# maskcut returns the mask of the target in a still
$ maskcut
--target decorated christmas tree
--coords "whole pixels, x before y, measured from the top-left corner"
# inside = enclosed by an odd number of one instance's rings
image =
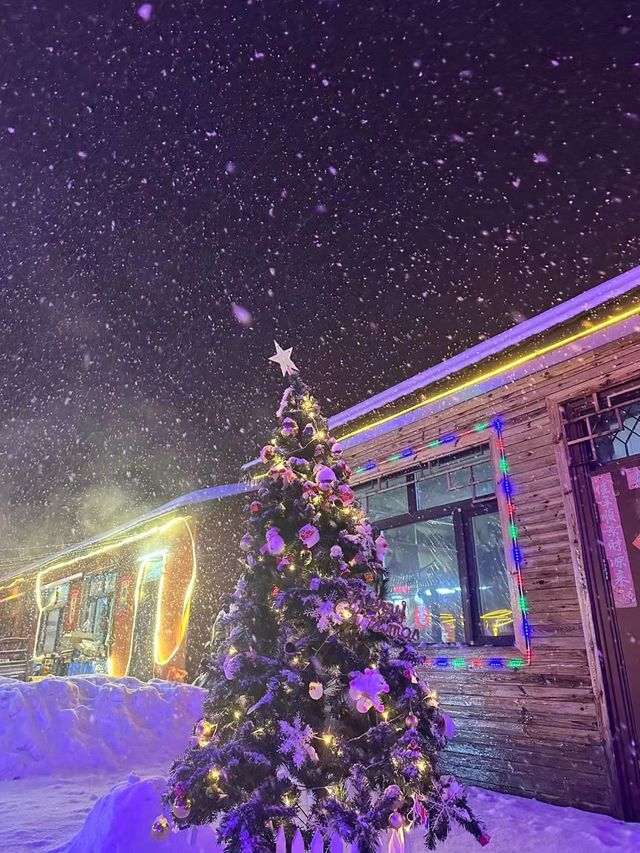
[[[361,853],[377,851],[381,831],[390,829],[396,847],[408,826],[423,830],[428,850],[445,838],[453,821],[463,826],[483,845],[490,841],[469,808],[463,787],[451,776],[438,774],[437,756],[454,732],[452,721],[439,710],[437,698],[424,681],[414,635],[403,622],[403,610],[383,602],[385,541],[372,530],[349,485],[350,471],[339,444],[332,439],[314,398],[296,375],[287,350],[291,380],[277,412],[277,426],[269,443],[261,450],[257,493],[247,508],[247,533],[241,538],[242,575],[217,622],[207,665],[209,692],[187,753],[173,764],[165,800],[167,815],[156,820],[152,832],[158,838],[169,832],[170,820],[179,828],[215,822],[221,842],[229,853],[273,852],[277,832],[283,825],[289,838],[298,827],[307,838],[319,831],[327,840],[338,835]]]

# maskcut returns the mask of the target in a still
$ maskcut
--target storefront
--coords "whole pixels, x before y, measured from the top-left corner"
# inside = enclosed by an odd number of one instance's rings
[[[409,626],[418,628],[426,644],[428,677],[457,726],[457,735],[446,754],[447,767],[470,783],[640,820],[640,780],[636,746],[640,734],[640,297],[640,271],[632,271],[331,418],[330,429],[345,449],[358,496],[387,538],[388,598],[405,602]]]

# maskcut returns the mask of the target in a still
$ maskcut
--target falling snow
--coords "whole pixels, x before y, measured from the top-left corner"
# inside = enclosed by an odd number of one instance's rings
[[[328,411],[337,411],[389,386],[639,262],[637,163],[640,41],[632,3],[397,3],[312,0],[219,5],[201,2],[89,5],[73,0],[50,11],[27,4],[10,4],[3,10],[0,156],[4,183],[1,207],[2,340],[0,532],[26,556],[93,534],[187,490],[235,479],[269,424],[280,378],[266,365],[274,337],[289,347]]]

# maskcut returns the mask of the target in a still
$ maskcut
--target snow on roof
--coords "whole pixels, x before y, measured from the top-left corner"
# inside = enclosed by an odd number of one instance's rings
[[[607,302],[625,295],[640,286],[640,265],[595,287],[458,354],[335,415],[329,419],[329,426],[333,430],[404,397],[474,365],[489,357],[494,356],[603,305]]]
[[[231,483],[197,490],[178,497],[131,521],[103,533],[74,544],[20,568],[11,570],[3,579],[36,569],[77,551],[83,550],[147,522],[182,508],[210,501],[216,501],[229,497],[242,494],[252,488],[248,483]]]

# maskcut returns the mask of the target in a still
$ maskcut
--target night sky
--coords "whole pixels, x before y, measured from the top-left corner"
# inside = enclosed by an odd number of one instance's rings
[[[0,15],[0,242],[2,291],[0,305],[0,569],[16,548],[63,544],[112,526],[185,491],[232,480],[266,437],[284,383],[270,357],[274,339],[294,349],[294,358],[330,415],[640,262],[640,24],[632,2],[465,1],[260,0],[140,2],[6,2]]]

